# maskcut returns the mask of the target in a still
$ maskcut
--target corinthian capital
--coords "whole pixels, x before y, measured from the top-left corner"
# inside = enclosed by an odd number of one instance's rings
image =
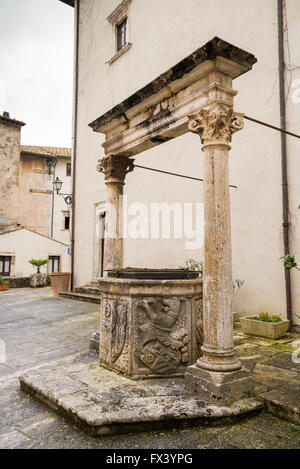
[[[234,113],[232,108],[219,103],[218,103],[208,108],[202,109],[198,112],[190,116],[189,117],[189,121],[188,130],[199,135],[203,144],[218,143],[229,144],[231,141],[233,133],[240,130],[244,127],[243,114],[235,112]]]
[[[125,156],[112,155],[103,158],[98,161],[97,171],[104,173],[106,182],[124,183],[125,178],[127,173],[133,171],[134,167],[134,159],[129,158]]]

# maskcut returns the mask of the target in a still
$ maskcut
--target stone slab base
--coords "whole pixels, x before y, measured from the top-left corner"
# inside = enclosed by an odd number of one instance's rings
[[[254,384],[254,380],[249,371],[243,368],[240,370],[232,372],[213,372],[199,368],[195,365],[188,367],[185,376],[185,384],[187,389],[195,394],[200,398],[204,399],[214,404],[218,405],[222,404],[229,405],[238,400],[249,397],[253,394]]]
[[[100,367],[94,355],[89,352],[75,357],[62,360],[54,365],[48,365],[28,372],[19,378],[21,389],[72,421],[93,436],[131,432],[144,432],[150,430],[164,428],[173,428],[182,425],[211,424],[223,424],[237,418],[260,412],[263,407],[261,402],[253,398],[240,401],[231,406],[214,406],[191,394],[185,389],[183,379],[150,379],[143,381],[135,381]]]
[[[300,385],[292,384],[288,385],[281,386],[269,392],[263,394],[264,401],[267,411],[276,416],[281,418],[295,423],[300,425]]]

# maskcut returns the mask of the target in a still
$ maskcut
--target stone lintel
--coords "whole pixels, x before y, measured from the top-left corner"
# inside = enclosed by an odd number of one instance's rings
[[[189,116],[205,106],[217,102],[222,102],[229,107],[233,107],[233,99],[236,93],[232,88],[232,80],[251,69],[256,60],[254,56],[217,38],[214,39],[140,90],[90,124],[94,131],[105,134],[105,141],[103,145],[106,155],[120,155],[133,156],[162,143],[184,134],[189,131],[188,126]]]
[[[185,384],[188,390],[195,393],[197,396],[217,405],[229,405],[244,398],[251,397],[253,393],[254,384],[254,380],[251,374],[247,369],[243,368],[239,370],[230,372],[219,372],[204,370],[196,365],[188,366],[185,376]]]
[[[102,126],[114,120],[119,118],[129,110],[154,94],[165,88],[173,82],[181,79],[199,65],[208,60],[213,61],[218,57],[222,57],[235,64],[240,66],[233,74],[232,79],[250,70],[257,61],[255,56],[215,36],[214,38],[172,67],[167,71],[136,92],[128,98],[89,124],[90,127],[95,131],[101,132]]]

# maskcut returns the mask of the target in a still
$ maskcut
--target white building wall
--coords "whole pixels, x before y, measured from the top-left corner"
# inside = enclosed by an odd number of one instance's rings
[[[69,210],[69,208],[66,204],[63,197],[54,193],[54,206],[53,229],[53,238],[62,242],[66,244],[70,245],[71,235],[71,230],[65,230],[64,225],[64,218]],[[57,177],[63,182],[61,191],[62,193],[71,194],[71,176],[66,176],[66,167],[67,163],[71,163],[71,160],[66,158],[64,159],[62,158],[58,160],[55,169],[55,178]],[[51,181],[51,190],[53,187]]]
[[[252,71],[235,80],[233,85],[239,92],[235,102],[235,110],[279,126],[277,22],[276,2],[272,0],[188,0],[132,0],[129,12],[131,49],[109,66],[106,62],[111,56],[112,27],[106,18],[120,2],[119,0],[81,0],[80,23],[78,140],[76,191],[75,259],[75,285],[83,284],[91,280],[93,275],[94,238],[96,205],[105,201],[104,177],[96,171],[97,160],[105,155],[101,146],[104,137],[91,131],[87,124],[92,121],[216,36],[254,54],[258,60]],[[230,183],[237,185],[239,189],[231,189],[232,218],[233,278],[244,279],[245,283],[235,301],[236,310],[249,313],[260,311],[285,314],[285,297],[284,272],[279,258],[283,252],[282,233],[281,167],[280,133],[246,121],[244,130],[234,135],[230,161]],[[129,201],[149,202],[202,201],[202,184],[135,169],[126,179],[125,191]],[[199,177],[203,176],[200,140],[197,136],[189,134],[136,156],[137,164]],[[184,240],[127,240],[125,244],[125,265],[149,267],[176,267],[190,257],[200,260],[203,251],[186,251]],[[292,231],[292,253],[300,260],[298,195],[299,173],[299,142],[289,138],[288,145]],[[296,0],[287,0],[291,64],[299,64],[300,3]],[[297,131],[299,127],[299,105],[292,104],[290,93],[287,98],[288,128]],[[294,311],[300,313],[300,283],[297,279],[298,272],[292,272]],[[294,69],[293,76],[300,78],[299,69]]]
[[[0,235],[0,255],[15,256],[15,262],[14,271],[12,276],[17,277],[28,277],[37,270],[28,262],[31,259],[46,259],[50,256],[60,256],[61,263],[60,267],[60,271],[66,272],[70,272],[70,256],[68,253],[68,246],[46,237],[25,229],[18,229],[20,230],[13,231]],[[48,267],[42,267],[41,272],[46,272]]]

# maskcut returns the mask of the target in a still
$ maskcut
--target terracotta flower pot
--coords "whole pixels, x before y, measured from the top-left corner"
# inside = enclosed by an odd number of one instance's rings
[[[1,284],[0,287],[0,291],[4,291],[8,290],[9,286],[9,283],[3,283],[5,284]]]
[[[69,291],[70,275],[72,275],[68,272],[61,272],[57,273],[53,273],[49,274],[50,278],[51,286],[53,293],[53,294],[58,296],[59,292],[64,292]]]

